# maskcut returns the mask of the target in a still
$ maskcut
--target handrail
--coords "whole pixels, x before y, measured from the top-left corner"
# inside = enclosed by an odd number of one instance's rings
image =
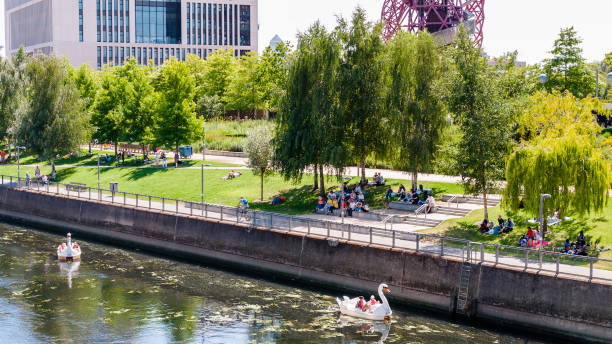
[[[419,214],[424,212],[427,207],[427,204],[424,204],[420,206],[415,212],[415,216],[417,216],[417,218]],[[425,219],[426,217],[426,211],[425,213]]]
[[[591,280],[595,279],[612,280],[612,271],[593,269],[594,262],[612,262],[608,259],[563,254],[559,252],[510,246],[474,242],[464,239],[441,236],[433,234],[419,233],[390,229],[385,226],[394,216],[389,214],[383,221],[385,228],[340,223],[333,221],[300,217],[263,211],[248,210],[247,214],[251,215],[250,221],[246,222],[242,219],[238,207],[196,202],[127,192],[114,192],[110,190],[87,187],[72,192],[68,184],[53,182],[44,184],[37,180],[28,181],[24,178],[0,175],[0,186],[19,189],[24,188],[37,192],[61,195],[73,198],[110,203],[188,215],[217,220],[227,221],[265,228],[276,228],[300,233],[321,235],[329,240],[348,239],[353,241],[409,250],[442,256],[464,257],[466,248],[471,259],[485,263],[551,272],[556,275],[563,274],[587,277]],[[588,268],[574,267],[560,262],[568,259],[574,264],[589,264]],[[428,204],[424,204],[417,211],[424,209]],[[194,209],[194,205],[198,205],[202,209]],[[505,255],[499,251],[510,251]]]

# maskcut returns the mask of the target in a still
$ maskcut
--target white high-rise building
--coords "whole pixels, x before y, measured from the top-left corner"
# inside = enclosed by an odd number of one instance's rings
[[[252,51],[258,52],[258,0],[29,0],[5,0],[6,56],[13,55],[22,45],[28,54],[54,54],[67,57],[75,67],[85,63],[95,68],[112,63],[118,66],[131,56],[144,65],[151,59],[156,66],[173,56],[184,61],[187,54],[194,54],[204,58],[216,49],[229,47],[233,48],[236,56]]]

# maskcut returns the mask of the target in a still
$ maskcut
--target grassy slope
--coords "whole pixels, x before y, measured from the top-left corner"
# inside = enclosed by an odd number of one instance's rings
[[[431,233],[452,237],[466,239],[477,242],[485,242],[513,246],[517,246],[516,242],[526,231],[527,225],[523,220],[528,217],[524,214],[508,214],[498,206],[489,208],[489,218],[494,219],[500,214],[505,218],[512,216],[516,225],[515,230],[511,233],[497,236],[493,235],[481,234],[475,223],[483,219],[484,210],[476,210],[469,215],[463,218],[447,220],[435,228],[423,230],[422,232]],[[584,230],[588,241],[592,242],[599,241],[599,246],[608,247],[612,247],[612,198],[610,198],[607,207],[604,208],[601,214],[594,214],[577,223],[569,223],[556,226],[551,228],[552,233],[547,236],[547,240],[552,240],[552,248],[561,247],[567,238],[574,242],[580,230]],[[612,251],[601,252],[599,258],[612,259]],[[612,263],[602,263],[597,266],[612,269]]]
[[[221,180],[230,170],[205,170],[205,198],[206,202],[230,205],[236,205],[239,198],[243,196],[250,200],[254,209],[267,210],[284,213],[295,214],[309,213],[313,210],[318,194],[312,190],[312,175],[305,175],[300,183],[294,184],[286,181],[278,174],[266,177],[264,185],[264,198],[268,199],[277,194],[283,194],[288,201],[280,205],[272,206],[266,203],[257,203],[253,201],[260,198],[260,177],[255,175],[249,170],[240,170],[245,174],[238,178],[230,180]],[[134,169],[118,169],[101,169],[101,186],[108,188],[108,182],[118,182],[121,191],[188,200],[199,201],[201,197],[201,173],[199,169],[166,169],[156,168]],[[80,182],[92,187],[97,186],[97,169],[93,168],[73,167],[57,167],[58,181],[63,182]],[[368,187],[365,198],[372,208],[379,208],[384,206],[384,194],[386,187]],[[453,184],[424,182],[424,187],[431,187],[439,196],[443,193],[456,193],[461,192],[461,186]],[[5,166],[0,166],[0,174],[16,176],[16,166]],[[339,185],[335,178],[328,178],[326,186],[338,191]],[[33,177],[35,166],[23,166],[20,171],[23,178],[27,170]],[[396,190],[400,183],[407,183],[403,180],[388,180],[389,184]],[[41,166],[41,173],[50,174],[50,166]],[[359,180],[354,178],[353,183]]]

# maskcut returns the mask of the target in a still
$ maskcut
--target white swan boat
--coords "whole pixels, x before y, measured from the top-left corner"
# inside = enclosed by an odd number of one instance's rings
[[[71,235],[69,232],[67,235],[67,242],[62,244],[58,246],[57,250],[58,260],[61,262],[79,261],[81,256],[81,249],[79,245],[75,242],[73,243],[71,239]]]
[[[341,314],[371,320],[389,320],[392,314],[388,301],[384,294],[389,292],[388,286],[383,283],[378,286],[378,294],[382,302],[375,304],[365,311],[362,311],[357,305],[359,297],[350,299],[346,296],[343,296],[343,299],[336,298]]]

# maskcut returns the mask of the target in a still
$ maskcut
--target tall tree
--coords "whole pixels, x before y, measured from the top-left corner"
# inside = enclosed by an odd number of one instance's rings
[[[582,98],[594,93],[594,89],[595,81],[593,76],[586,66],[580,46],[582,40],[573,27],[561,29],[558,39],[555,40],[553,48],[550,52],[553,57],[544,61],[544,70],[549,79],[544,86],[547,91],[557,90],[562,92],[569,91],[577,97]]]
[[[462,137],[459,144],[457,160],[465,176],[464,188],[467,193],[476,194],[481,192],[484,202],[484,218],[488,220],[487,195],[496,185],[496,181],[503,179],[505,158],[509,139],[510,126],[508,109],[504,106],[502,97],[494,78],[480,49],[475,47],[464,26],[460,26],[454,53],[454,61],[457,71],[451,87],[450,103],[457,122],[462,131]]]
[[[345,142],[350,147],[353,156],[357,158],[361,171],[361,182],[366,184],[365,167],[366,157],[373,153],[383,155],[386,149],[384,130],[386,119],[386,114],[384,110],[384,80],[385,76],[384,59],[385,46],[381,34],[382,24],[375,25],[368,21],[366,13],[362,8],[358,7],[354,12],[349,26],[341,19],[339,25],[344,47],[340,68],[339,81],[341,110],[343,119],[348,133]]]
[[[0,59],[0,138],[6,138],[9,144],[9,159],[11,155],[11,144],[15,137],[15,132],[17,129],[18,119],[27,107],[26,97],[27,81],[25,70],[27,60],[22,47],[9,59]]]
[[[154,136],[159,143],[166,146],[174,147],[177,154],[179,150],[179,145],[191,143],[202,137],[202,128],[200,122],[196,119],[194,98],[195,86],[195,81],[193,76],[189,74],[187,66],[183,63],[172,58],[164,63],[157,75],[154,84],[159,96],[157,103],[154,131]],[[178,158],[175,162],[175,167],[178,167]]]
[[[158,95],[153,88],[151,83],[152,79],[148,67],[139,66],[134,58],[130,58],[123,66],[117,67],[117,76],[126,81],[127,86],[125,97],[125,105],[123,108],[123,123],[125,130],[121,138],[127,142],[132,143],[139,143],[145,157],[147,156],[147,151],[146,146],[154,141],[152,130],[156,103]]]
[[[19,124],[18,137],[29,150],[43,159],[51,161],[53,172],[55,169],[54,161],[57,155],[62,155],[76,151],[85,138],[86,129],[88,118],[80,93],[71,77],[71,68],[68,61],[52,56],[39,56],[28,61],[26,72],[29,81],[28,96],[28,107]]]
[[[259,63],[259,59],[257,55],[253,53],[249,53],[239,58],[233,73],[230,77],[229,83],[226,88],[225,94],[222,100],[226,105],[226,110],[236,110],[240,113],[250,113],[255,116],[254,110],[261,107],[261,89],[259,84],[256,79],[256,71]]]
[[[204,86],[204,93],[210,96],[215,95],[223,99],[231,80],[231,76],[234,74],[237,61],[236,60],[233,49],[218,49],[208,56],[204,65],[204,72],[201,81]]]
[[[288,68],[288,62],[290,46],[291,45],[281,42],[273,49],[269,46],[266,48],[261,56],[255,72],[255,82],[259,90],[261,98],[261,103],[262,107],[272,112],[278,112],[281,98],[285,89],[284,84],[287,78]]]
[[[74,80],[76,86],[80,93],[80,98],[82,99],[85,110],[88,114],[88,118],[91,118],[97,94],[99,88],[94,71],[89,67],[84,64],[77,69],[72,69],[72,77]],[[93,129],[89,124],[86,136],[88,137],[89,145],[89,154],[91,154]]]
[[[251,129],[247,134],[247,138],[245,144],[245,148],[248,158],[248,165],[253,171],[255,175],[259,175],[261,179],[261,187],[260,200],[263,200],[264,180],[264,176],[272,172],[273,149],[272,142],[273,135],[268,129],[262,126]]]
[[[441,56],[432,36],[426,33],[414,36],[406,32],[401,32],[390,42],[389,65],[390,86],[387,95],[387,107],[392,120],[392,137],[396,138],[397,154],[393,162],[395,166],[412,172],[412,188],[417,189],[418,172],[428,168],[435,156],[446,122],[446,113],[440,85],[440,79],[443,73]]]
[[[91,119],[91,124],[94,129],[93,137],[101,142],[109,142],[114,144],[116,162],[118,166],[118,148],[119,140],[124,137],[126,132],[125,119],[125,113],[129,96],[133,91],[126,78],[119,77],[118,67],[107,67],[101,72],[100,83],[100,89],[95,102]]]
[[[318,170],[320,194],[325,194],[324,167],[346,160],[342,145],[337,140],[341,140],[341,132],[335,130],[338,110],[337,79],[341,47],[335,33],[329,33],[318,21],[299,37],[297,50],[290,60],[288,76],[281,104],[274,139],[275,155],[275,164],[286,179],[300,180],[305,170],[311,166]]]

